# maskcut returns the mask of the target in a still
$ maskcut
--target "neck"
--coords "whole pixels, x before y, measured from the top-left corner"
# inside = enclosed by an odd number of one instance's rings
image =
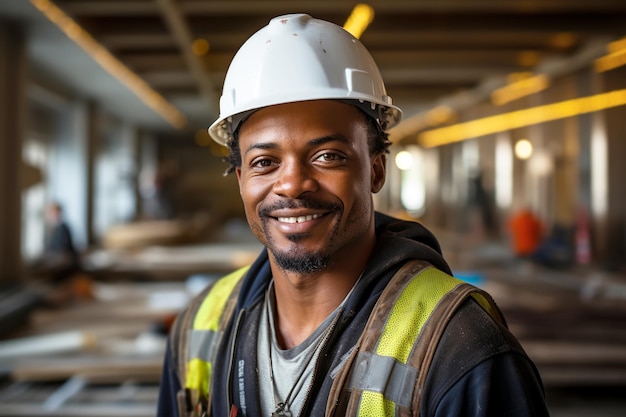
[[[359,260],[355,260],[353,256],[343,256],[350,262],[343,262],[339,264],[333,264],[319,272],[304,275],[281,270],[272,263],[272,269],[276,299],[276,305],[275,324],[278,341],[282,349],[295,347],[303,341],[341,304],[358,280],[367,263],[368,256],[361,256]],[[369,255],[371,249],[364,252]]]
[[[376,238],[372,219],[369,230],[338,251],[334,252],[327,266],[313,273],[300,273],[283,269],[279,267],[271,252],[268,253],[274,281],[274,289],[276,296],[276,306],[275,323],[277,340],[283,349],[295,347],[301,343],[341,304],[360,277],[376,244]]]

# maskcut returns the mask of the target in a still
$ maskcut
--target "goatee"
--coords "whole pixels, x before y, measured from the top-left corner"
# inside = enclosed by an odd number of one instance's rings
[[[322,254],[304,254],[282,253],[274,253],[274,257],[278,266],[283,270],[300,274],[309,274],[317,272],[327,267],[329,262],[329,257]]]

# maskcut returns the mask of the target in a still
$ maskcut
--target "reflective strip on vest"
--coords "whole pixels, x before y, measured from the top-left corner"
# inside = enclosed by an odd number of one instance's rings
[[[401,406],[410,407],[412,399],[413,389],[417,376],[417,369],[399,362],[392,357],[382,356],[369,352],[360,352],[354,367],[350,382],[350,389],[360,389],[365,391],[378,393],[383,395],[384,397]]]
[[[359,371],[353,372],[350,382],[350,388],[362,390],[358,413],[359,417],[374,416],[396,416],[396,406],[410,407],[418,370],[406,364],[415,343],[422,328],[440,300],[450,291],[463,282],[431,266],[420,273],[407,284],[398,297],[390,312],[374,353],[370,352],[359,352],[353,369]]]
[[[215,346],[213,342],[216,340],[221,332],[217,332],[210,330],[203,330],[189,329],[188,340],[189,345],[188,350],[188,359],[199,359],[209,363],[214,355]]]
[[[213,360],[216,353],[216,341],[220,336],[219,327],[220,319],[227,302],[235,286],[248,270],[248,266],[232,273],[217,281],[202,303],[195,316],[192,330],[188,339],[188,358],[185,382],[185,387],[197,391],[201,397],[206,398],[209,394]]]

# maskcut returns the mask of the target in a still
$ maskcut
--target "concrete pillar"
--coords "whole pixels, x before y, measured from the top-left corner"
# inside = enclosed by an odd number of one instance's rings
[[[87,227],[87,244],[90,246],[96,244],[95,223],[95,173],[95,162],[98,146],[98,135],[97,110],[94,103],[90,103],[87,107],[87,124],[85,145],[86,151],[86,196],[85,219]]]
[[[139,177],[142,167],[142,159],[144,136],[142,131],[137,128],[135,128],[132,133],[133,148],[132,152],[133,158],[133,166],[132,171],[130,174],[132,178],[132,188],[134,203],[134,220],[139,220],[143,211],[143,203],[140,186]]]
[[[0,206],[0,284],[18,280],[22,273],[21,236],[21,203],[22,145],[24,133],[25,101],[25,79],[26,69],[25,38],[18,28],[6,22],[0,22]]]
[[[626,176],[626,106],[619,106],[607,110],[603,113],[604,135],[597,135],[593,140],[604,140],[606,144],[595,148],[592,142],[592,152],[604,152],[604,155],[592,155],[592,176],[606,177],[605,185],[592,179],[592,187],[600,187],[605,189],[596,190],[596,199],[604,198],[606,199],[595,204],[594,223],[597,233],[596,235],[600,258],[599,260],[609,267],[624,265],[626,257],[626,186],[623,181]],[[603,91],[609,91],[626,88],[626,66],[603,73]],[[603,127],[596,125],[596,130]],[[595,157],[597,162],[593,167]],[[606,172],[600,172],[602,168]],[[598,123],[603,121],[598,119]]]

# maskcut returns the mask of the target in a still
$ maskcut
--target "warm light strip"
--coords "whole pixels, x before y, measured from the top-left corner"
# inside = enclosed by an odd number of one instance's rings
[[[526,96],[537,93],[546,89],[549,85],[549,80],[547,76],[543,74],[541,74],[517,81],[495,90],[491,94],[492,102],[496,105],[502,105]]]
[[[374,9],[370,6],[366,4],[357,4],[352,11],[350,15],[344,24],[343,28],[354,36],[358,39],[373,20],[374,16]]]
[[[497,115],[423,132],[418,137],[418,142],[425,147],[434,147],[478,137],[546,122],[598,111],[626,104],[626,89],[623,89],[591,96],[579,98]]]
[[[620,39],[620,40],[609,43],[608,48],[609,54],[599,58],[595,60],[594,66],[596,71],[600,73],[604,72],[626,65],[626,39]]]
[[[392,143],[396,143],[402,140],[404,137],[409,135],[413,132],[422,130],[446,123],[452,122],[456,115],[456,111],[448,106],[440,105],[423,113],[420,113],[406,119],[400,124],[389,131],[389,139]]]
[[[626,50],[620,50],[622,51],[615,52],[597,59],[594,64],[596,72],[604,72],[626,65]]]
[[[622,38],[622,39],[616,41],[610,42],[607,48],[610,54],[611,53],[616,53],[621,51],[626,50],[626,38]]]
[[[52,22],[56,25],[109,73],[132,91],[148,106],[174,127],[181,128],[187,123],[186,117],[176,108],[168,102],[158,93],[154,90],[141,78],[122,63],[71,18],[49,0],[29,0],[38,9]]]

